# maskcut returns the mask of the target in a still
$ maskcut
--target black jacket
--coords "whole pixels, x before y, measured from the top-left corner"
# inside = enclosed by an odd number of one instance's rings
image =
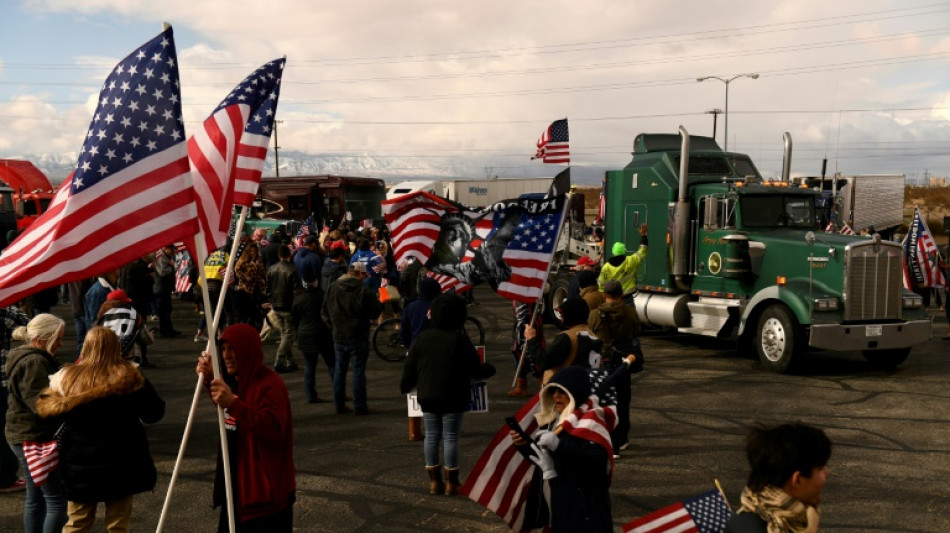
[[[331,284],[348,272],[348,263],[345,262],[339,263],[329,260],[324,262],[321,274],[320,286],[324,289],[324,292],[328,291]]]
[[[292,320],[296,329],[296,341],[301,350],[307,352],[317,352],[320,345],[330,339],[331,335],[330,329],[323,319],[321,314],[324,298],[324,291],[319,287],[309,287],[302,292],[296,295],[293,303]]]
[[[8,353],[5,371],[8,377],[8,409],[6,413],[6,424],[5,435],[8,442],[21,444],[25,441],[47,442],[52,440],[59,425],[59,421],[41,418],[36,412],[36,403],[40,393],[49,385],[49,376],[59,370],[59,364],[54,356],[43,350],[24,345],[13,349]]]
[[[472,380],[491,377],[496,371],[489,363],[482,364],[473,345],[460,329],[466,317],[465,304],[452,294],[437,296],[432,302],[430,327],[421,332],[413,343],[406,361],[400,385],[401,393],[406,394],[416,387],[419,404],[424,412],[441,414],[463,412],[468,409],[470,398],[470,384]]]
[[[279,261],[267,270],[267,288],[268,298],[274,310],[288,312],[292,311],[294,296],[302,290],[302,282],[299,274],[293,263],[286,261]]]
[[[728,522],[726,529],[726,533],[767,533],[767,522],[754,513],[747,512],[733,515]]]
[[[156,472],[142,422],[155,423],[164,416],[165,403],[137,368],[111,383],[95,387],[77,394],[64,395],[49,388],[45,390],[37,404],[37,410],[42,416],[61,417],[64,423],[59,439],[60,471],[67,500],[79,502],[100,502],[116,500],[134,494],[152,490],[156,482]]]
[[[340,278],[328,287],[321,313],[323,320],[331,329],[334,342],[345,344],[355,344],[369,339],[370,327],[370,321],[380,315],[382,308],[376,291],[365,287],[362,280],[354,276],[347,275]]]

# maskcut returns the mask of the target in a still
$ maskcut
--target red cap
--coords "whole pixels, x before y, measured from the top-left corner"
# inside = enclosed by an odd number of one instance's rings
[[[132,301],[128,296],[125,290],[121,289],[115,289],[108,294],[107,297],[108,300],[119,300],[127,303],[131,303]]]
[[[340,248],[345,250],[349,249],[345,242],[341,240],[337,240],[332,243],[330,249]]]
[[[588,256],[583,256],[577,260],[577,267],[588,266],[595,266],[596,262],[592,258]]]

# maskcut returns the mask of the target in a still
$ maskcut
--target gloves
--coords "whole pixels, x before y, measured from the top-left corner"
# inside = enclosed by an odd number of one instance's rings
[[[530,460],[536,464],[542,471],[542,479],[547,480],[557,477],[558,474],[555,468],[553,458],[547,450],[539,446],[535,443],[531,443],[531,449],[537,454],[530,456]]]
[[[537,434],[536,441],[538,445],[545,448],[550,451],[556,451],[560,441],[557,435],[548,430],[540,430]]]

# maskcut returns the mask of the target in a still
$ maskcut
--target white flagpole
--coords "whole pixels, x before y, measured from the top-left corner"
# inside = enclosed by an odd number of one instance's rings
[[[558,242],[563,231],[564,224],[567,217],[573,194],[568,192],[565,197],[565,204],[562,210],[562,216],[553,249],[551,259],[548,264],[548,270],[550,270],[550,266],[553,261],[553,254],[557,252]],[[527,339],[525,339],[517,367],[512,382],[511,387],[515,387],[526,357],[527,345]],[[547,284],[547,278],[533,309],[529,325],[533,327],[536,320],[540,302],[544,294],[544,288]]]
[[[205,350],[211,355],[214,378],[219,378],[221,374],[217,351],[216,334],[224,304],[228,285],[233,274],[233,268],[240,239],[248,212],[246,206],[242,206],[223,284],[212,318],[208,323],[208,342]],[[203,375],[199,375],[180,447],[157,528],[155,533],[161,533],[165,522],[172,494],[184,455],[199,400],[204,388]],[[219,431],[222,445],[222,458],[224,473],[230,532],[235,532],[230,465],[222,407],[218,406]],[[196,264],[202,289],[205,310],[211,309],[209,292],[202,262],[198,262],[196,257]],[[208,254],[200,233],[195,235],[195,244],[198,255],[206,258]]]

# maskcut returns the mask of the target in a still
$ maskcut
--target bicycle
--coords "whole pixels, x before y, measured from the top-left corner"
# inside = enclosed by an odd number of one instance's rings
[[[391,318],[382,322],[377,326],[372,335],[372,343],[373,349],[377,356],[388,362],[399,362],[406,359],[408,352],[408,348],[402,342],[400,334],[401,318]],[[480,321],[474,317],[468,316],[463,324],[462,331],[474,346],[484,345],[485,337],[484,328]]]

